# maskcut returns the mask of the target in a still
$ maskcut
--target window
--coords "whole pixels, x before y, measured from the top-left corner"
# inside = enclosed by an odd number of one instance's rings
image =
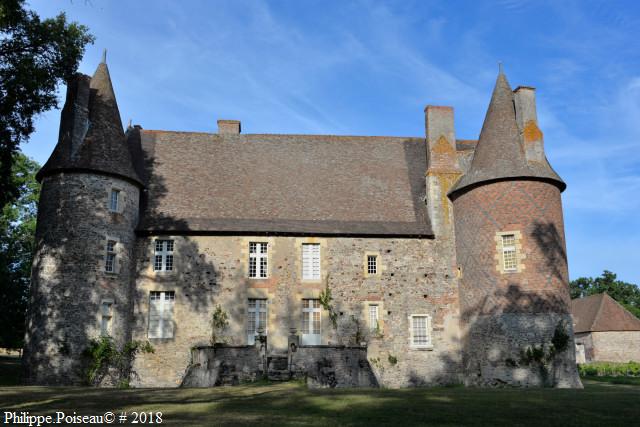
[[[260,328],[264,330],[265,335],[267,332],[267,299],[248,299],[248,317],[247,328],[248,344],[252,346],[255,342],[255,338]]]
[[[113,302],[111,301],[103,301],[101,305],[101,336],[107,336],[111,335],[112,314]]]
[[[110,199],[110,210],[113,212],[118,212],[119,210],[119,201],[120,191],[118,190],[113,189],[111,190]]]
[[[152,291],[150,294],[148,338],[172,338],[174,335],[174,325],[173,316],[175,297],[175,291]]]
[[[268,265],[267,250],[267,242],[249,242],[249,278],[267,278],[267,269]]]
[[[427,315],[412,315],[410,318],[410,324],[411,346],[415,348],[432,348],[431,333],[431,318]]]
[[[372,304],[370,305],[369,306],[369,326],[371,331],[377,331],[380,329],[379,324],[379,306],[376,304]]]
[[[155,240],[155,252],[154,267],[154,271],[173,271],[173,260],[174,240]]]
[[[367,273],[370,275],[376,275],[378,271],[377,260],[378,257],[375,255],[368,255],[367,258]]]
[[[115,265],[116,255],[115,251],[116,241],[108,240],[106,248],[105,271],[107,272],[114,273],[115,271]]]
[[[518,262],[516,252],[516,240],[514,234],[507,234],[501,236],[502,240],[502,244],[503,266],[504,271],[516,271]]]
[[[320,280],[321,276],[320,267],[320,244],[302,244],[302,280]]]
[[[316,299],[303,299],[302,322],[302,345],[320,345],[321,337],[321,315],[320,300]]]

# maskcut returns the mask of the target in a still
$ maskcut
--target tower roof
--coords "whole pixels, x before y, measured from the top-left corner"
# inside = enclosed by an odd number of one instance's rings
[[[469,170],[452,188],[449,193],[450,195],[463,189],[484,182],[493,181],[511,178],[536,178],[553,181],[562,191],[566,186],[545,159],[544,164],[540,162],[528,161],[525,156],[523,143],[517,124],[513,92],[502,69],[497,78],[490,103],[488,108],[475,152]]]
[[[92,78],[79,74],[73,82],[69,82],[69,91],[63,112],[59,141],[51,157],[37,175],[39,179],[55,171],[64,170],[85,170],[119,176],[139,184],[143,183],[134,170],[131,154],[127,145],[119,111],[108,68],[106,62],[100,62]],[[82,92],[88,88],[89,95],[87,105],[83,105]]]

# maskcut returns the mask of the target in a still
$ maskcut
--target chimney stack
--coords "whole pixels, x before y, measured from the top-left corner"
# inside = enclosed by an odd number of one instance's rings
[[[535,88],[526,86],[518,86],[514,91],[514,95],[516,118],[517,125],[521,136],[527,161],[531,161],[544,162],[545,158],[544,150],[543,135],[538,126],[537,118],[535,94]]]
[[[237,120],[217,120],[218,128],[218,134],[241,134],[241,122]]]

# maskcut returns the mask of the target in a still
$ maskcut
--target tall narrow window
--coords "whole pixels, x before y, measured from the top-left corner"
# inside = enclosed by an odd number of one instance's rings
[[[173,317],[174,311],[175,295],[175,291],[152,291],[150,294],[148,336],[150,338],[172,338],[174,335],[174,321]]]
[[[502,235],[502,245],[503,265],[504,271],[517,271],[517,258],[516,251],[515,234],[509,234],[507,235]]]
[[[115,248],[116,242],[112,240],[108,240],[106,248],[105,269],[106,272],[115,273],[115,267],[116,257]]]
[[[376,304],[373,304],[369,305],[369,324],[370,330],[375,331],[379,330],[379,306]]]
[[[320,345],[321,339],[321,311],[320,300],[316,299],[303,299],[302,320],[302,345]]]
[[[155,240],[155,247],[154,270],[157,271],[173,271],[173,260],[174,240]]]
[[[249,242],[249,278],[267,278],[268,265],[267,250],[267,242]]]
[[[113,189],[111,190],[110,201],[110,210],[113,212],[117,212],[119,211],[119,207],[120,191],[118,190]]]
[[[302,276],[303,280],[318,280],[321,278],[320,261],[320,244],[302,244]]]
[[[429,348],[432,346],[431,333],[431,318],[427,315],[412,315],[410,318],[410,324],[411,346],[417,348]]]
[[[113,314],[112,313],[113,303],[110,301],[103,301],[101,305],[101,336],[107,336],[111,335],[111,327]]]
[[[255,338],[258,334],[258,331],[262,328],[265,334],[267,333],[267,299],[248,299],[248,315],[247,330],[248,344],[252,346],[255,342]]]
[[[370,275],[376,275],[378,271],[378,265],[377,261],[378,257],[375,255],[368,255],[367,258],[367,273]]]

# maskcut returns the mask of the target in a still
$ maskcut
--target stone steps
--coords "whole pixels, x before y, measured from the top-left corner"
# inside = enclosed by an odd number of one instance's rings
[[[289,370],[288,356],[276,355],[267,357],[267,378],[271,381],[289,381],[291,378],[291,373]]]

